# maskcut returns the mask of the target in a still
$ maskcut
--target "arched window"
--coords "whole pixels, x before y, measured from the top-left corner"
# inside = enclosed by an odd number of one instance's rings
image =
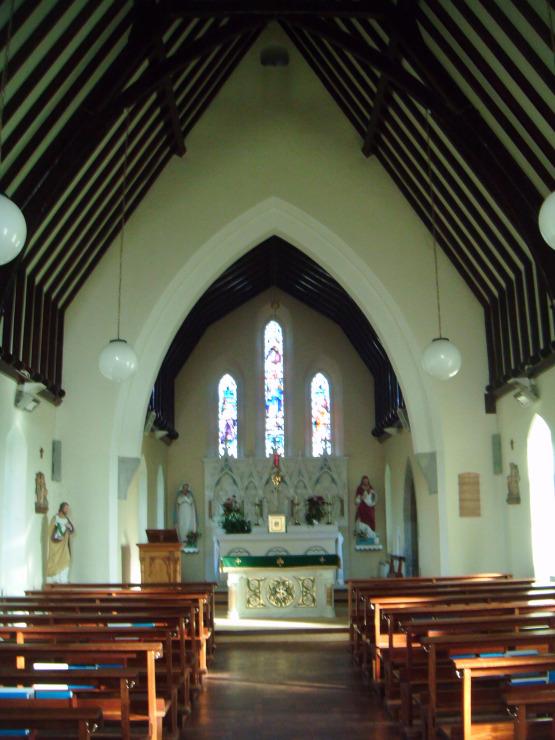
[[[237,421],[238,413],[238,403],[237,384],[231,375],[225,374],[220,380],[218,386],[218,420],[219,442],[219,455],[223,456],[227,449],[227,454],[231,457],[237,457],[237,449],[238,425]]]
[[[555,495],[553,450],[551,432],[545,420],[537,414],[533,420],[529,432],[527,449],[530,498],[532,548],[535,577],[539,580],[546,580],[555,574],[555,542],[553,538],[553,524],[555,520]]]
[[[312,440],[312,456],[317,457],[326,454],[331,454],[332,448],[331,439],[332,435],[331,424],[331,408],[329,383],[325,376],[319,372],[312,379],[310,388],[311,398],[311,418]]]
[[[275,450],[282,456],[284,452],[284,370],[283,347],[283,335],[281,327],[277,321],[273,320],[267,323],[264,333],[264,382],[265,404],[265,455],[270,457]]]

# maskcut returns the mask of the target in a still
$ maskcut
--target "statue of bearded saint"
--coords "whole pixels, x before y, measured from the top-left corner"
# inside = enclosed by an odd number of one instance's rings
[[[186,542],[188,533],[198,531],[198,526],[196,508],[193,493],[188,483],[184,483],[178,490],[176,498],[175,509],[175,525],[177,529],[180,542]]]
[[[357,534],[366,539],[370,538],[375,536],[376,523],[375,522],[375,505],[377,501],[377,495],[371,485],[367,476],[363,476],[361,482],[356,491],[355,500],[357,507],[355,518],[355,529]]]

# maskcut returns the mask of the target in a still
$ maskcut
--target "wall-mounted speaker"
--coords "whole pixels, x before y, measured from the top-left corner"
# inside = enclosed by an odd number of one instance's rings
[[[62,480],[62,444],[61,440],[52,440],[52,463],[51,480],[59,482]]]

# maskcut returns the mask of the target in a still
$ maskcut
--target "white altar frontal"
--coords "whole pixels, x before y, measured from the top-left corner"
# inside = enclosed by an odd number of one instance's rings
[[[221,560],[222,571],[227,574],[228,594],[228,619],[295,618],[300,620],[310,618],[331,618],[335,616],[334,605],[334,584],[338,558],[334,555],[301,555],[297,556],[280,555],[276,556],[224,556]]]
[[[342,551],[343,547],[343,537],[336,525],[292,526],[286,533],[269,533],[264,527],[255,527],[251,533],[245,534],[226,534],[220,531],[214,534],[213,544],[214,556],[214,570],[218,573],[221,557],[228,556],[277,556],[290,555],[294,556],[307,555],[337,555],[339,564],[333,571],[333,580],[339,585],[343,585]]]

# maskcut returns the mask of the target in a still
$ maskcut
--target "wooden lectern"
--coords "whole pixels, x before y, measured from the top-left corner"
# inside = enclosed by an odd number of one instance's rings
[[[142,583],[162,583],[181,582],[181,553],[182,543],[178,541],[177,533],[175,529],[169,530],[147,530],[148,543],[138,544],[140,561]]]

